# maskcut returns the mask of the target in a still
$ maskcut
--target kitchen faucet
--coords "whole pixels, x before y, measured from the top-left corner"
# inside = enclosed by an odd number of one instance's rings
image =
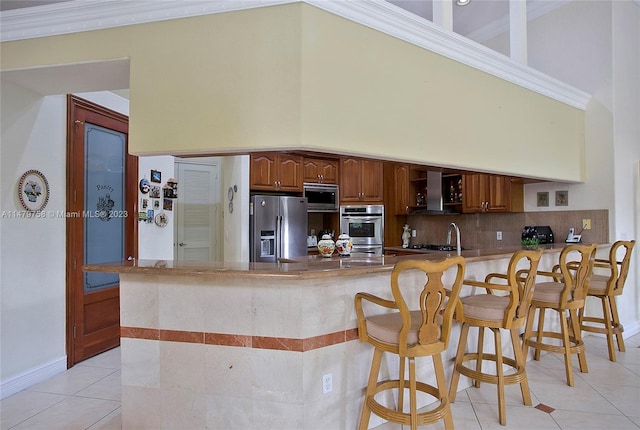
[[[460,232],[460,231],[458,227],[455,223],[451,223],[448,228],[447,235],[447,239],[446,243],[447,245],[451,245],[451,238],[452,228],[455,229],[456,233],[456,245],[457,255],[460,256],[461,254]]]

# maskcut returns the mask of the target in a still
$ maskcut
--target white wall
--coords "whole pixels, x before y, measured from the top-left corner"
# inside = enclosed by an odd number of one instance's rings
[[[66,369],[66,281],[65,277],[66,247],[66,228],[63,213],[66,207],[66,96],[61,95],[45,97],[2,80],[1,104],[0,193],[0,234],[2,238],[0,246],[0,322],[0,396],[5,397]],[[31,169],[42,171],[50,185],[50,197],[41,218],[16,218],[16,211],[22,211],[16,192],[18,180],[24,172]],[[77,95],[128,115],[128,101],[111,93],[83,93]]]
[[[223,196],[225,200],[223,204],[225,206],[224,213],[224,262],[249,262],[249,256],[249,164],[249,155],[243,155],[241,156],[230,156],[224,157],[223,172]],[[237,187],[233,201],[233,211],[231,214],[228,209],[228,202],[226,198],[229,187]]]
[[[163,211],[168,218],[168,224],[164,227],[157,226],[154,222],[138,222],[138,259],[173,260],[173,253],[175,209],[172,211]],[[174,161],[174,156],[149,156],[149,157],[138,157],[138,180],[145,178],[150,181],[150,173],[151,169],[160,171],[162,182],[154,185],[163,186],[169,178],[175,178]],[[141,199],[147,199],[150,206],[148,209],[153,209],[149,195],[138,191],[138,210],[142,212]],[[159,199],[161,207],[163,198]],[[155,215],[159,212],[155,210]]]
[[[65,218],[49,211],[64,211],[66,203],[66,139],[66,101],[64,96],[43,97],[13,85],[2,83],[0,158],[1,169],[0,228],[2,239],[0,246],[0,260],[2,264],[0,278],[1,303],[0,308],[0,376],[2,397],[22,388],[16,378],[25,372],[36,371],[24,376],[30,380],[39,374],[45,378],[66,368],[65,335]],[[29,169],[39,170],[48,179],[50,196],[43,218],[17,218],[13,215],[22,210],[16,190],[20,176]]]

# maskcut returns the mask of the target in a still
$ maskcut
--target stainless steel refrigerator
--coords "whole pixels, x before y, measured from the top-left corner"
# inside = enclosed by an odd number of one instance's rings
[[[307,255],[307,227],[308,223],[307,214],[307,197],[260,195],[251,196],[250,212],[250,262],[276,262],[281,258],[293,258]]]

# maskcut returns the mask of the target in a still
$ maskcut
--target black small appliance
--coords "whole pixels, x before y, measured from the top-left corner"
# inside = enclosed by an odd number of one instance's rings
[[[522,232],[521,239],[530,239],[536,237],[540,244],[545,244],[554,243],[554,237],[553,232],[549,226],[525,226]]]

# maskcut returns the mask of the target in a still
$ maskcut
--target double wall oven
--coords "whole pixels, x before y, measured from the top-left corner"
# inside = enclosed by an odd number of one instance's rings
[[[357,206],[340,206],[340,232],[349,234],[353,244],[352,254],[383,255],[384,229],[384,205],[359,205]]]

